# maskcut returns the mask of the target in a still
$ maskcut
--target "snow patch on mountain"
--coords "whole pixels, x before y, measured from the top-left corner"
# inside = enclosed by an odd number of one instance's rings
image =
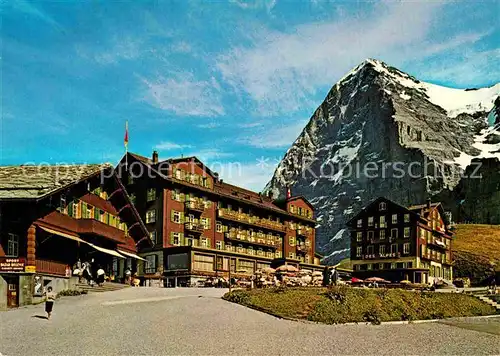
[[[500,159],[500,143],[492,144],[485,142],[490,135],[495,134],[500,136],[500,125],[495,127],[491,127],[487,129],[483,129],[480,134],[474,137],[474,143],[471,145],[475,148],[479,150],[479,154],[475,155],[470,155],[464,152],[460,152],[460,156],[456,158],[452,161],[448,161],[445,163],[453,163],[457,164],[465,170],[471,163],[473,158],[496,158]]]

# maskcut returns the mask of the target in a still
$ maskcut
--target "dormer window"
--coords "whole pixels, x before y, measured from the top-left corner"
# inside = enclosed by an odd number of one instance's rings
[[[385,202],[381,202],[380,204],[379,202],[379,210],[381,211],[385,211],[387,208],[387,204]]]

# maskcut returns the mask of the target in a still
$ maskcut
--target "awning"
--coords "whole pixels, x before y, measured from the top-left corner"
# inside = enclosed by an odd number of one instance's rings
[[[42,230],[44,230],[49,233],[63,237],[79,242],[88,243],[76,235],[73,235],[65,233],[55,230],[38,225]]]
[[[118,249],[117,251],[121,254],[126,256],[134,258],[140,260],[145,261],[147,260],[133,253],[128,252],[121,250]]]
[[[39,227],[49,233],[71,239],[78,242],[87,244],[89,245],[98,251],[114,256],[120,258],[125,258],[124,256],[114,250],[104,248],[93,244],[86,241],[75,235],[73,235],[65,233],[38,225]],[[138,256],[134,255],[130,257],[133,257],[141,259],[143,259]]]
[[[86,242],[87,244],[91,246],[95,249],[101,252],[106,253],[113,256],[121,258],[126,258],[114,250],[104,248],[93,244],[88,242]]]

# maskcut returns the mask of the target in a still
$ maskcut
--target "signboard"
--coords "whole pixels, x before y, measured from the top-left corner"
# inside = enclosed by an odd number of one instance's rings
[[[1,257],[0,260],[0,273],[9,273],[24,272],[25,270],[25,259],[23,258],[15,258]]]
[[[36,271],[36,266],[25,266],[25,272],[28,273],[35,273]]]

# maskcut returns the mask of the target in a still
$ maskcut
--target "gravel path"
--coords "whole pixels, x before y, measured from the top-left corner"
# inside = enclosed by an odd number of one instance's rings
[[[427,355],[444,354],[500,354],[500,318],[462,320],[455,322],[373,326],[369,325],[348,325],[330,326],[281,320],[259,312],[221,300],[224,290],[212,289],[180,289],[130,288],[119,291],[64,298],[56,302],[52,319],[48,321],[34,316],[44,315],[43,304],[0,313],[0,354],[5,356],[16,355],[232,355],[270,355],[389,354],[423,354]]]

